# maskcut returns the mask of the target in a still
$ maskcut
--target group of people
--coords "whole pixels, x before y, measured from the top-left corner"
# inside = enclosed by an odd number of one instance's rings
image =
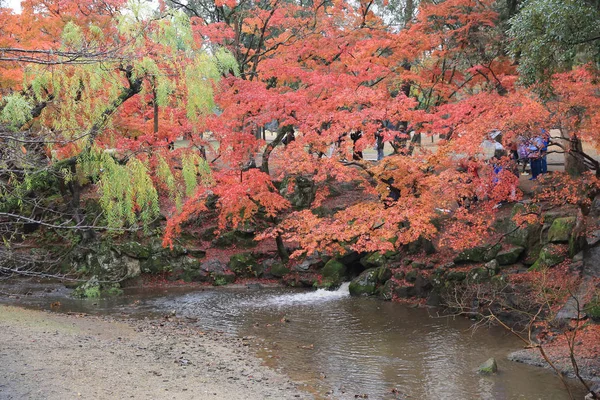
[[[456,200],[460,207],[469,208],[471,204],[482,198],[498,198],[500,206],[504,200],[499,199],[516,199],[516,194],[520,172],[518,165],[522,164],[524,174],[528,163],[531,167],[531,180],[535,180],[538,176],[547,172],[547,153],[550,142],[550,136],[545,130],[541,130],[539,134],[528,138],[520,137],[509,145],[509,155],[502,143],[502,133],[496,130],[490,134],[494,147],[494,156],[485,161],[471,157],[462,159],[457,170],[466,174],[456,183],[469,185],[476,184],[472,187],[471,192],[467,191]]]
[[[523,164],[522,173],[526,175],[526,169],[528,163],[530,165],[531,175],[530,180],[535,180],[540,175],[548,172],[547,161],[547,153],[550,142],[550,136],[543,128],[539,135],[529,138],[521,137],[518,141],[511,144],[511,158],[518,164]]]

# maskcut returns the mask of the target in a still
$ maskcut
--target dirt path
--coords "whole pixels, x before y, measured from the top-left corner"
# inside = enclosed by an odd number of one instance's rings
[[[0,306],[0,399],[61,399],[299,399],[312,398],[307,393],[299,391],[288,378],[262,365],[260,360],[251,355],[244,340],[196,330],[176,320],[152,321],[117,321],[107,318],[57,314],[5,306]]]

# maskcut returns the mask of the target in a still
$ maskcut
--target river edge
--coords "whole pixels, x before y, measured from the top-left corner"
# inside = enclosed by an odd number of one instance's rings
[[[233,338],[214,332],[203,332],[174,317],[166,317],[162,320],[118,320],[111,317],[76,314],[61,314],[0,305],[0,391],[0,399],[58,399],[72,398],[93,399],[114,398],[155,399],[266,399],[312,399],[313,395],[302,391],[286,376],[265,366],[247,347],[250,338]]]

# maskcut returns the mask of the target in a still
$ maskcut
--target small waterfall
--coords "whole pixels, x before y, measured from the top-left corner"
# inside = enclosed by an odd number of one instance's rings
[[[309,292],[289,294],[274,296],[267,299],[259,305],[263,306],[272,306],[274,305],[279,307],[283,306],[312,304],[329,301],[343,299],[341,298],[349,297],[349,286],[350,282],[344,282],[337,290],[333,291],[323,289],[319,289],[315,291]]]

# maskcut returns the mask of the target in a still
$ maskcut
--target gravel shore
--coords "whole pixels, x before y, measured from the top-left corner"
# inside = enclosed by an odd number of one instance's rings
[[[263,365],[246,346],[251,338],[242,339],[228,337],[215,332],[202,332],[173,317],[157,321],[119,321],[112,318],[36,311],[0,305],[0,399],[42,399],[47,400],[90,399],[309,399],[312,395],[301,391],[285,376]]]

